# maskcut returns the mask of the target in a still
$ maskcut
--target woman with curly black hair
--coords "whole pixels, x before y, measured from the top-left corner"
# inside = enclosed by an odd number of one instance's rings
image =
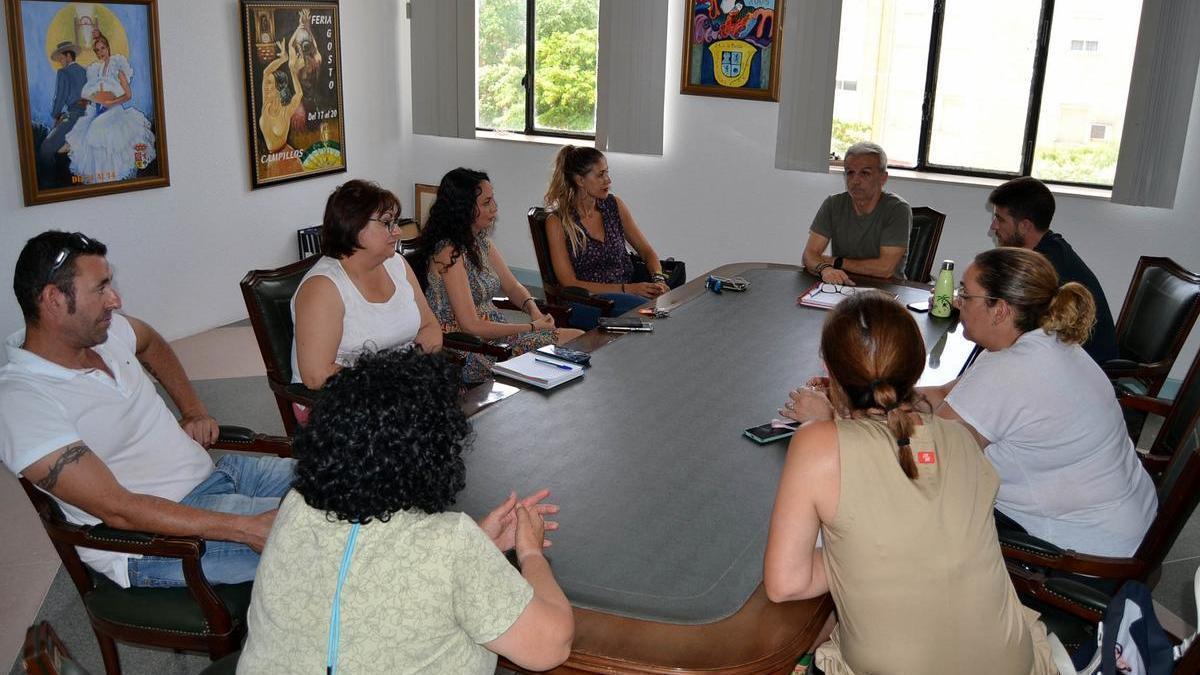
[[[498,211],[490,181],[486,173],[458,167],[443,177],[427,223],[423,230],[421,247],[418,256],[425,263],[428,282],[426,294],[432,309],[445,332],[463,331],[490,341],[502,341],[511,345],[516,355],[550,344],[562,344],[582,334],[578,329],[556,328],[553,318],[542,313],[528,290],[516,280],[490,236]],[[490,300],[501,291],[528,313],[531,323],[509,323]],[[462,379],[467,382],[480,382],[489,375],[491,360],[479,354],[467,354]]]
[[[306,425],[296,437],[297,479],[281,505],[257,572],[248,618],[249,634],[238,668],[245,672],[316,672],[328,667],[391,673],[422,672],[493,673],[498,653],[528,669],[545,670],[561,664],[569,654],[573,631],[572,611],[542,554],[544,529],[555,529],[541,517],[558,509],[541,501],[549,494],[545,489],[520,500],[513,494],[477,524],[463,513],[448,511],[465,484],[464,453],[471,430],[458,404],[456,368],[441,357],[410,349],[366,354],[330,378]],[[520,573],[507,562],[502,551],[515,547]]]

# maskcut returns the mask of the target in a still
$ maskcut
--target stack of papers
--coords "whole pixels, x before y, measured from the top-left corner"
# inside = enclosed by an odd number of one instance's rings
[[[845,286],[826,283],[817,283],[797,299],[798,304],[805,306],[823,309],[831,309],[843,300],[860,292],[868,290],[878,290],[868,287]]]
[[[495,374],[513,379],[545,389],[552,388],[583,375],[584,367],[550,358],[535,352],[528,352],[515,358],[495,363],[492,368]]]

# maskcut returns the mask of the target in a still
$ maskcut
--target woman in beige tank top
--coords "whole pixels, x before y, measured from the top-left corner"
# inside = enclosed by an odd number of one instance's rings
[[[792,395],[787,415],[806,422],[791,441],[772,517],[764,567],[764,585],[772,601],[812,598],[830,592],[837,608],[838,623],[829,641],[818,649],[816,664],[829,675],[883,673],[1034,675],[1056,673],[1038,614],[1021,607],[1006,572],[998,544],[992,508],[999,480],[967,428],[923,412],[913,388],[925,364],[925,350],[918,327],[905,309],[890,296],[870,291],[848,298],[831,311],[823,329],[821,349],[830,377]]]

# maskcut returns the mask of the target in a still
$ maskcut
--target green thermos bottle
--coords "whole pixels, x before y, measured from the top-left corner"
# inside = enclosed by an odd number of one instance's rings
[[[933,303],[931,314],[936,317],[943,318],[948,318],[952,310],[952,301],[954,289],[954,262],[950,260],[944,260],[935,285]]]

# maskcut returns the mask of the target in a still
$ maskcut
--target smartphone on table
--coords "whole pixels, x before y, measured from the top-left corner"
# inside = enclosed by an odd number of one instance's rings
[[[759,444],[763,445],[786,439],[792,436],[798,427],[799,423],[790,423],[786,425],[781,425],[774,422],[771,422],[750,428],[744,430],[744,435]]]

